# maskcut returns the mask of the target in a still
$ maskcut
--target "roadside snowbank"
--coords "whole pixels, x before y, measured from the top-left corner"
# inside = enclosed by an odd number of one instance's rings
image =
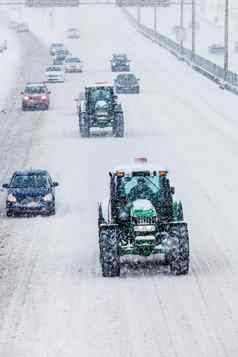
[[[7,29],[7,21],[1,18],[0,29],[0,42],[7,40],[8,45],[8,49],[1,53],[0,54],[0,76],[1,80],[0,89],[0,113],[4,108],[6,100],[9,93],[15,86],[15,82],[22,56],[22,50],[18,39],[14,31]]]

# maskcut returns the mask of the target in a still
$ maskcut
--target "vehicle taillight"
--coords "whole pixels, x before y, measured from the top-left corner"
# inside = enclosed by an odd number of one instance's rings
[[[48,97],[44,95],[42,96],[41,97],[42,100],[46,100],[47,98]]]
[[[24,96],[24,100],[29,100],[29,96]]]

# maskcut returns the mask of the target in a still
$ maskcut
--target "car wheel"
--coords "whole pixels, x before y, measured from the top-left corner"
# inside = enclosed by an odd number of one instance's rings
[[[14,215],[12,211],[11,210],[7,210],[6,213],[7,217],[12,217]]]

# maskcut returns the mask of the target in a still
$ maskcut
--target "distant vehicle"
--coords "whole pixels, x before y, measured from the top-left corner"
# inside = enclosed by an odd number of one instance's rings
[[[124,73],[122,74],[118,74],[118,75],[114,81],[114,86],[117,94],[118,93],[124,94],[131,93],[139,93],[140,89],[139,84],[139,80],[134,74],[130,73]]]
[[[65,60],[69,55],[69,51],[67,51],[64,49],[57,49],[55,52],[55,54],[53,60],[53,64],[56,65],[63,65],[65,61]]]
[[[76,57],[69,57],[65,59],[64,66],[65,72],[69,73],[70,72],[82,72],[82,63],[80,59]]]
[[[7,50],[7,40],[4,40],[4,41],[0,43],[0,53],[4,52],[4,50]]]
[[[71,28],[67,29],[66,35],[68,39],[79,39],[80,37],[80,33],[78,28]]]
[[[210,53],[215,54],[223,54],[225,49],[224,50],[224,45],[220,44],[213,44],[208,47]]]
[[[13,175],[11,179],[9,184],[3,184],[3,188],[7,189],[6,208],[6,213],[8,217],[13,216],[19,214],[30,214],[55,215],[55,187],[58,186],[58,183],[53,181],[52,180],[48,172],[44,170],[28,170],[26,171],[16,171]]]
[[[47,67],[46,71],[45,72],[45,78],[47,82],[64,82],[65,80],[65,72],[63,66],[52,65],[52,66]]]
[[[128,59],[126,54],[113,54],[113,56],[111,62],[111,69],[113,72],[130,71],[130,67],[129,62],[130,62]]]
[[[176,190],[170,185],[167,168],[150,165],[141,162],[130,165],[122,165],[113,169],[109,174],[110,178],[109,188],[110,196],[106,207],[99,203],[98,216],[99,246],[102,275],[106,277],[120,276],[121,258],[125,261],[131,259],[135,265],[134,256],[138,261],[141,256],[143,263],[151,258],[159,264],[168,265],[172,274],[177,275],[186,275],[189,271],[189,238],[187,224],[184,220],[183,214],[183,210],[181,201],[176,201],[172,198]]]
[[[50,92],[45,84],[40,82],[41,83],[37,82],[38,83],[27,83],[24,91],[22,93],[21,91],[22,97],[22,109],[23,111],[36,109],[39,110],[47,110],[49,109],[50,101]]]
[[[18,23],[17,26],[16,30],[18,33],[29,32],[29,27],[28,23],[24,23],[26,22],[22,23]]]
[[[51,56],[55,55],[56,51],[59,50],[64,50],[64,44],[60,43],[53,43],[50,45],[50,49],[49,51]]]
[[[77,110],[79,118],[79,125],[80,133],[82,137],[90,137],[91,133],[91,128],[111,128],[113,136],[118,137],[124,137],[124,117],[122,109],[121,104],[117,102],[117,96],[115,96],[113,86],[108,85],[104,83],[97,83],[94,85],[85,87],[85,93],[81,93],[80,96],[75,100],[78,102],[78,106]]]
[[[10,29],[16,30],[17,29],[18,23],[15,21],[11,20],[10,22],[9,20],[8,27]]]

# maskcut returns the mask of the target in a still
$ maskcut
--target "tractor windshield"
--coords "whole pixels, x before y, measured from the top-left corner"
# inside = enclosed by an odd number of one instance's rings
[[[159,195],[160,187],[159,176],[134,176],[132,177],[122,177],[117,179],[118,185],[117,184],[118,189],[118,193],[121,198],[125,198],[129,201],[134,201],[138,199],[147,199],[153,201]]]
[[[95,103],[100,100],[101,101],[110,101],[111,99],[111,89],[109,88],[97,88],[91,93],[91,97],[94,103]]]

